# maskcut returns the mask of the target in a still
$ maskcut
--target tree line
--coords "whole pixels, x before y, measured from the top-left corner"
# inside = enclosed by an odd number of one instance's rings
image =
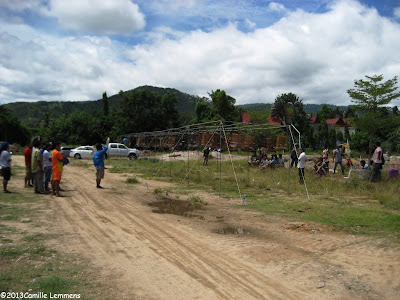
[[[114,141],[121,135],[136,132],[148,132],[183,126],[188,124],[201,123],[217,120],[232,122],[240,122],[243,109],[235,105],[236,99],[227,94],[224,90],[217,90],[209,93],[209,98],[198,98],[195,108],[195,117],[189,121],[186,115],[179,113],[176,106],[177,100],[175,93],[169,91],[161,96],[159,93],[143,89],[137,89],[126,92],[120,91],[118,104],[111,107],[106,92],[102,98],[102,110],[93,111],[77,110],[65,113],[54,119],[50,113],[43,113],[40,122],[39,128],[28,128],[22,125],[13,113],[4,106],[0,106],[0,140],[6,140],[10,142],[25,145],[31,136],[38,135],[49,141],[60,141],[65,144],[78,145],[90,145],[106,140],[108,136]],[[397,77],[384,81],[383,75],[373,75],[354,82],[354,88],[347,91],[354,104],[344,111],[339,107],[333,109],[324,104],[317,113],[320,122],[317,131],[311,126],[310,115],[306,113],[302,100],[296,95],[292,93],[285,93],[277,97],[270,111],[266,111],[262,114],[254,114],[252,118],[257,119],[261,123],[263,118],[270,114],[278,117],[282,124],[294,124],[302,134],[302,143],[305,148],[317,149],[326,144],[330,147],[335,147],[337,142],[351,141],[351,148],[367,153],[374,142],[378,140],[387,142],[388,147],[395,151],[400,151],[400,114],[396,106],[388,106],[392,101],[400,97],[397,87]],[[340,132],[329,128],[325,120],[337,117],[343,117],[347,120],[345,133]],[[350,135],[348,129],[349,125],[357,128],[357,133]]]

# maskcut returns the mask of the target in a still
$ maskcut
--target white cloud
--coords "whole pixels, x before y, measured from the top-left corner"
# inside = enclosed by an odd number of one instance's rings
[[[400,19],[400,7],[396,7],[394,10],[394,17],[398,19]]]
[[[195,91],[201,95],[214,89],[222,88],[237,99],[239,103],[265,101],[272,102],[280,93],[295,92],[308,103],[326,102],[334,104],[349,104],[349,99],[345,90],[352,87],[354,80],[363,78],[368,74],[384,74],[388,79],[400,73],[400,69],[397,52],[400,47],[400,41],[395,36],[400,33],[399,24],[393,23],[379,16],[375,9],[368,9],[353,1],[342,1],[333,6],[331,11],[322,15],[307,13],[301,10],[291,13],[271,27],[256,30],[252,33],[245,34],[236,29],[234,25],[208,33],[199,31],[193,32],[177,40],[164,39],[153,44],[138,46],[131,51],[131,56],[137,63],[136,69],[142,78],[159,85],[176,87],[188,92]]]
[[[272,11],[282,12],[286,12],[286,9],[284,5],[280,3],[272,2],[268,5],[268,8]]]
[[[43,0],[28,0],[30,1],[22,0],[4,0],[0,1],[0,8],[5,8],[11,11],[20,12],[26,10],[35,10],[39,8],[42,4]]]
[[[353,87],[354,80],[364,78],[364,75],[384,74],[386,80],[400,74],[400,59],[398,54],[400,25],[380,16],[374,9],[369,9],[354,1],[337,1],[326,14],[311,14],[301,10],[287,13],[280,21],[269,27],[256,29],[249,33],[242,32],[233,24],[208,32],[197,30],[189,32],[176,31],[168,27],[158,27],[156,31],[149,33],[146,43],[129,46],[105,36],[56,37],[25,25],[0,23],[0,99],[8,101],[33,100],[98,100],[104,91],[110,96],[121,90],[127,90],[142,85],[151,85],[176,88],[184,92],[205,97],[209,91],[223,89],[230,95],[236,98],[238,104],[260,102],[272,102],[279,94],[291,92],[296,93],[306,103],[329,103],[339,105],[351,103],[346,90]],[[72,15],[73,7],[65,15]]]
[[[43,13],[49,16],[56,17],[61,25],[68,29],[72,29],[81,32],[86,32],[98,34],[128,34],[143,29],[145,25],[145,17],[139,10],[138,6],[129,0],[87,0],[83,1],[79,0],[50,0],[50,4],[48,9],[43,9]]]

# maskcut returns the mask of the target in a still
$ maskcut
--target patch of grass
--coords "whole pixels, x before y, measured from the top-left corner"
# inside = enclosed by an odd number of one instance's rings
[[[9,206],[0,213],[0,220],[17,220],[21,219],[34,212],[35,210],[33,209],[31,210],[25,207],[23,207],[17,204],[14,204]]]
[[[18,257],[16,256],[28,255],[33,258],[35,258],[35,256],[49,256],[54,252],[52,251],[48,251],[44,245],[42,244],[20,244],[16,246],[3,247],[0,251],[0,257],[1,257],[5,259]]]
[[[373,194],[374,198],[378,200],[381,204],[385,206],[395,210],[399,210],[400,208],[400,186],[398,181],[391,180],[386,182],[385,183],[385,189],[376,189]]]
[[[23,255],[23,250],[18,248],[12,247],[2,247],[4,248],[0,249],[0,257],[5,258],[14,258]]]
[[[199,196],[195,195],[191,195],[189,198],[189,202],[190,201],[197,203],[205,204],[205,201]]]
[[[137,177],[130,177],[124,181],[126,182],[124,183],[131,184],[137,184],[139,183],[139,179],[138,181]]]
[[[71,292],[73,287],[77,286],[77,281],[75,280],[68,279],[62,278],[58,276],[50,276],[48,277],[40,278],[37,280],[35,282],[32,286],[35,290],[41,291],[48,294],[50,293],[55,294],[55,293],[60,294]]]
[[[24,237],[23,238],[24,241],[35,242],[37,242],[42,241],[46,239],[46,235],[42,233],[36,233],[34,234],[28,235]]]
[[[5,234],[9,233],[14,232],[16,231],[15,227],[10,226],[2,224],[0,224],[0,232],[1,234]]]
[[[159,194],[162,193],[162,189],[160,188],[155,188],[154,191],[155,194]]]
[[[70,159],[70,161],[71,165],[80,167],[88,169],[87,168],[93,167],[93,165],[92,160],[75,159]]]

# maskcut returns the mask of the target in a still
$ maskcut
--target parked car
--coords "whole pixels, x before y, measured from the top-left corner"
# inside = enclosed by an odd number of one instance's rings
[[[62,154],[66,157],[68,157],[70,152],[70,150],[74,149],[74,147],[66,146],[65,147],[61,147],[61,152],[60,150],[61,154]]]
[[[72,157],[74,157],[76,159],[89,158],[93,158],[93,156],[96,150],[93,146],[81,146],[70,150],[69,156]]]
[[[140,151],[134,148],[129,148],[123,144],[117,143],[109,143],[108,146],[107,154],[107,158],[114,157],[127,157],[131,160],[133,159],[137,159],[140,155]]]

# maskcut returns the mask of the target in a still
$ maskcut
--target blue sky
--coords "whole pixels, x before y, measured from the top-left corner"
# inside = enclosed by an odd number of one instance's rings
[[[19,101],[60,100],[99,100],[105,90],[110,95],[144,85],[175,88],[192,95],[205,96],[213,90],[222,89],[237,100],[237,104],[254,103],[271,103],[282,93],[295,93],[306,103],[326,103],[345,106],[351,103],[346,90],[353,87],[353,81],[368,75],[383,74],[387,80],[400,74],[400,0],[219,0],[58,0],[0,0],[0,104]]]

